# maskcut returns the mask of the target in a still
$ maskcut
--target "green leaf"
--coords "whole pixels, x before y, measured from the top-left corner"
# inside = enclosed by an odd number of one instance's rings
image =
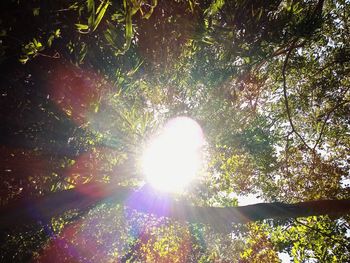
[[[93,26],[95,22],[95,4],[94,0],[87,0],[87,8],[90,15],[88,19],[88,24],[90,27],[94,27]]]
[[[22,56],[24,57],[20,57],[19,60],[22,64],[26,64],[29,59],[29,57],[27,56]]]
[[[37,40],[34,38],[33,41],[35,48],[39,50],[42,46],[41,42]]]
[[[55,30],[57,31],[54,32],[55,37],[58,38],[60,37],[61,33],[60,29],[59,28]]]
[[[132,16],[132,9],[131,7],[127,5],[127,1],[125,0],[123,1],[126,13],[125,35],[125,39],[126,41],[122,50],[119,50],[115,52],[115,54],[116,56],[125,54],[126,51],[130,48],[131,42],[133,35]]]
[[[210,7],[204,12],[210,16],[217,14],[221,8],[222,8],[225,3],[225,1],[223,0],[216,0],[212,2],[210,6]]]
[[[81,46],[81,48],[79,54],[79,63],[80,65],[83,61],[87,53],[87,47],[86,43],[82,43]]]
[[[76,26],[78,31],[80,32],[84,30],[88,30],[89,28],[89,26],[84,24],[75,24],[75,26]]]
[[[50,35],[50,36],[47,41],[47,44],[50,48],[52,45],[52,43],[55,37],[54,35]]]
[[[118,11],[112,15],[111,20],[114,21],[118,21],[116,22],[120,23],[125,21],[125,16],[122,12],[118,12]]]
[[[40,7],[36,8],[34,8],[32,9],[33,15],[34,16],[39,16],[40,12]]]
[[[97,17],[94,24],[93,31],[95,31],[96,30],[104,15],[107,9],[110,4],[110,2],[108,1],[103,5],[104,4],[102,3],[101,3],[98,9],[97,13]],[[103,6],[102,8],[102,4]]]
[[[193,14],[194,10],[194,4],[192,0],[188,0],[188,1],[190,8],[190,9]]]
[[[93,0],[87,0],[87,6],[88,12],[93,13],[95,13],[95,1]]]
[[[153,12],[155,7],[157,6],[158,2],[158,0],[153,0],[151,6],[150,4],[150,9],[147,13],[142,16],[143,18],[148,19],[149,19]]]

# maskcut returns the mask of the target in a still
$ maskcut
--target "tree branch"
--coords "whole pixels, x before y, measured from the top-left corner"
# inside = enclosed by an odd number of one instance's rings
[[[64,212],[74,209],[84,210],[88,210],[101,203],[110,203],[114,204],[121,203],[127,207],[142,212],[152,214],[159,217],[167,217],[172,218],[181,222],[191,222],[207,224],[217,231],[224,232],[228,232],[233,223],[246,223],[252,221],[258,221],[266,219],[283,219],[322,215],[344,215],[350,213],[350,199],[342,200],[323,200],[295,203],[296,204],[274,203],[263,203],[245,206],[235,207],[203,207],[187,205],[185,200],[177,201],[169,195],[160,194],[148,187],[143,187],[137,191],[119,186],[104,184],[89,183],[76,188],[50,194],[44,197],[32,199],[22,200],[12,203],[0,209],[0,228],[5,229],[27,224],[40,223],[44,224],[49,223],[52,217],[59,216]]]
[[[294,50],[295,44],[297,42],[297,38],[296,40],[294,40],[285,58],[282,70],[283,86],[283,92],[284,96],[285,104],[288,120],[292,129],[292,130],[297,136],[308,149],[312,150],[308,144],[307,144],[303,138],[296,129],[293,122],[291,115],[290,107],[289,105],[287,92],[286,75],[286,70],[288,63],[289,58],[292,51]]]
[[[313,149],[314,152],[316,148],[321,141],[326,125],[328,120],[333,112],[334,112],[340,107],[350,102],[348,100],[344,101],[342,100],[333,107],[330,110],[327,114],[323,122],[318,138],[315,143]],[[350,87],[348,87],[343,94],[343,97],[349,91]]]

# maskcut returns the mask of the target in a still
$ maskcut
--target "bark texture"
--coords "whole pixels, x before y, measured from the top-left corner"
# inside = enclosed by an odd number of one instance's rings
[[[137,191],[127,188],[119,186],[113,186],[105,184],[86,184],[75,188],[50,194],[39,198],[18,200],[0,208],[0,229],[12,228],[20,225],[29,224],[40,222],[44,224],[50,221],[53,216],[57,216],[69,210],[74,209],[81,211],[87,211],[92,207],[105,202],[121,203],[130,208],[141,212],[150,213],[156,216],[160,216],[169,217],[181,221],[202,223],[207,224],[219,231],[224,231],[229,228],[233,224],[244,223],[266,219],[284,219],[320,215],[328,215],[332,216],[350,214],[350,199],[340,200],[322,200],[303,202],[291,204],[281,203],[277,202],[273,203],[262,203],[251,205],[236,207],[202,207],[189,205],[183,200],[174,200],[171,196],[157,193],[152,189],[148,187],[143,187]]]

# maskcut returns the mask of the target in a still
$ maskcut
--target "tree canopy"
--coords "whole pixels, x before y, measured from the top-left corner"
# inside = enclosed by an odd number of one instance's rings
[[[284,257],[297,262],[350,262],[350,172],[350,2],[345,0],[274,0],[268,1],[246,0],[231,1],[219,0],[88,0],[80,1],[6,0],[0,2],[0,103],[1,107],[0,150],[0,259],[4,262],[278,262]],[[198,177],[185,192],[176,194],[161,194],[148,187],[141,165],[142,153],[147,144],[169,120],[179,116],[187,116],[197,121],[202,128],[205,138],[203,167]],[[240,197],[254,195],[264,204],[240,206]]]

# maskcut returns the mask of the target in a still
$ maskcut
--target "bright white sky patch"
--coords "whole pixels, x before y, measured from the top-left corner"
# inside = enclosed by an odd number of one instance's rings
[[[290,254],[283,252],[282,253],[278,253],[278,256],[282,263],[288,263],[292,262],[293,258],[288,255]]]
[[[147,180],[152,186],[158,190],[166,192],[181,192],[187,187],[197,174],[201,166],[201,152],[204,142],[204,138],[202,130],[198,123],[192,119],[187,117],[177,117],[168,122],[157,137],[153,139],[145,149],[142,160],[142,168]]]
[[[245,196],[241,195],[237,196],[238,202],[240,207],[241,206],[250,205],[252,204],[261,203],[265,201],[260,198],[259,199],[256,195],[250,194],[249,194]]]

